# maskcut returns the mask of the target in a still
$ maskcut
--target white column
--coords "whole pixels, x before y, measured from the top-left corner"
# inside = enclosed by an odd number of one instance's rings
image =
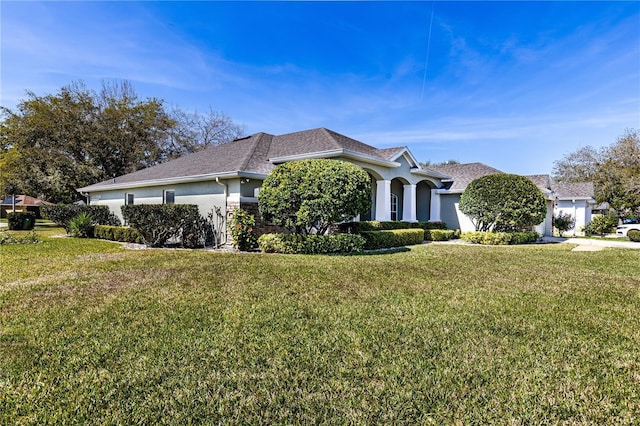
[[[416,185],[414,184],[403,185],[404,190],[403,193],[403,208],[402,221],[409,222],[416,222],[416,210],[417,206],[416,195]]]
[[[441,203],[440,194],[436,193],[437,189],[431,189],[430,216],[430,222],[436,222],[441,221]]]
[[[376,180],[377,185],[376,196],[376,205],[375,220],[380,221],[389,221],[391,218],[391,181],[387,180]]]

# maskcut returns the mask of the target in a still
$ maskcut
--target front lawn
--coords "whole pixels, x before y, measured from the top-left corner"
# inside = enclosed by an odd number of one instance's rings
[[[640,250],[572,252],[566,244],[492,247],[429,244],[390,254],[339,256],[232,254],[178,250],[126,250],[112,242],[48,237],[42,244],[0,246],[0,424],[86,423],[91,424],[318,424],[525,424],[634,424],[640,415]]]

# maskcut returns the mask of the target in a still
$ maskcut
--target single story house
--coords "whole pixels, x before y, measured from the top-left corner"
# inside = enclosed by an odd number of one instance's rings
[[[423,169],[407,147],[379,149],[325,128],[319,128],[281,135],[259,133],[214,147],[155,166],[78,189],[91,205],[106,205],[117,215],[122,218],[120,207],[124,204],[153,204],[166,203],[197,204],[203,216],[218,211],[227,218],[234,209],[241,208],[257,214],[258,194],[263,180],[279,164],[291,161],[316,158],[343,160],[360,166],[368,173],[371,180],[372,209],[361,213],[359,220],[445,221],[450,228],[459,228],[464,231],[473,229],[468,219],[457,210],[457,200],[468,183],[475,178],[487,173],[501,173],[500,171],[478,163],[462,165],[454,170],[443,166]],[[543,233],[550,234],[550,218],[548,227],[544,224]],[[257,216],[259,226],[263,225]]]
[[[8,213],[15,211],[16,212],[24,212],[29,211],[34,212],[37,218],[41,218],[40,211],[40,207],[43,205],[51,205],[51,203],[45,201],[37,198],[22,194],[18,195],[11,195],[3,199],[0,205],[0,218],[6,218]]]

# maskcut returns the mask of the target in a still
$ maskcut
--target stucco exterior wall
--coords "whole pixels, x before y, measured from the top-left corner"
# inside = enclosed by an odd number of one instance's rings
[[[205,216],[217,207],[221,208],[224,214],[226,214],[226,201],[224,191],[224,187],[218,184],[214,181],[192,183],[114,190],[92,193],[90,199],[90,205],[106,205],[122,220],[121,206],[125,204],[125,200],[126,194],[134,194],[134,204],[162,204],[164,191],[169,190],[175,191],[175,204],[194,204],[198,205],[201,215]]]
[[[561,212],[564,214],[570,214],[575,220],[575,224],[574,229],[567,232],[566,235],[584,235],[583,229],[591,220],[591,207],[587,201],[588,200],[557,200],[555,205],[554,214],[557,215]]]
[[[535,227],[535,231],[539,233],[540,235],[545,236],[552,236],[553,232],[553,223],[554,205],[552,200],[546,200],[546,205],[547,211],[545,219],[543,222]]]
[[[427,221],[431,220],[430,212],[431,210],[431,191],[432,187],[427,181],[423,181],[418,183],[416,189],[417,208],[416,209],[416,220],[421,221]]]
[[[446,223],[447,227],[450,229],[459,229],[463,232],[475,231],[475,227],[471,221],[467,216],[460,212],[459,207],[460,198],[461,194],[440,194],[440,220]]]

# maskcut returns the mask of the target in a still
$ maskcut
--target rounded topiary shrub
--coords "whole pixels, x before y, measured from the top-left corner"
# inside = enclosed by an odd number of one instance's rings
[[[351,220],[371,207],[371,187],[369,175],[361,168],[353,164],[337,160],[321,159],[294,161],[278,165],[266,178],[259,193],[259,209],[262,219],[283,227],[296,234],[325,234],[331,225]]]
[[[640,230],[629,230],[627,234],[628,237],[631,241],[636,242],[640,242]]]
[[[527,231],[544,220],[547,212],[546,202],[540,189],[528,178],[518,175],[501,173],[481,177],[471,182],[462,194],[459,205],[460,211],[470,218],[477,231],[511,232],[516,231]]]
[[[11,212],[7,214],[7,218],[8,226],[10,230],[30,230],[35,227],[36,217],[35,213],[27,211],[28,212]]]

